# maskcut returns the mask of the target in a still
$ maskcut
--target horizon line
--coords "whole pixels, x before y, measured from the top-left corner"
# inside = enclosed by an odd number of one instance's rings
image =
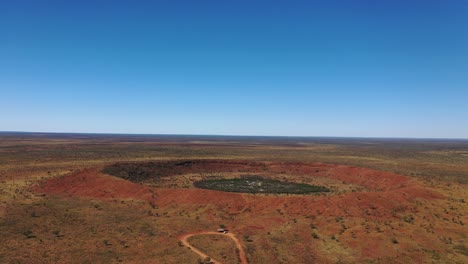
[[[106,135],[139,136],[201,136],[224,137],[269,137],[292,138],[312,138],[349,139],[393,139],[434,140],[461,140],[466,141],[468,138],[460,138],[452,137],[454,138],[432,137],[409,137],[367,136],[304,136],[282,135],[266,135],[226,134],[180,134],[176,133],[172,134],[162,133],[133,133],[111,132],[68,132],[46,131],[16,131],[0,130],[0,134],[11,133],[38,134],[72,134],[95,135]]]

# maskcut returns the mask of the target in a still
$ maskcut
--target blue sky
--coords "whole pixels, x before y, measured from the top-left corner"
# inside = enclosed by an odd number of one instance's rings
[[[468,138],[468,1],[223,1],[0,1],[0,131],[29,131],[255,135]]]

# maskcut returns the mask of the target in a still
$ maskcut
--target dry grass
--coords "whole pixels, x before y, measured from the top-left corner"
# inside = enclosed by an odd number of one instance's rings
[[[187,231],[212,230],[220,224],[234,226],[236,234],[242,241],[251,263],[337,263],[365,262],[404,263],[415,262],[466,263],[466,237],[468,222],[468,187],[468,142],[375,141],[326,139],[322,140],[301,140],[300,144],[289,140],[265,141],[261,144],[253,144],[256,140],[193,138],[165,138],[85,136],[62,136],[12,135],[0,134],[0,262],[5,263],[26,263],[30,262],[55,263],[196,263],[198,257],[185,248],[178,246],[177,236]],[[211,204],[183,204],[153,205],[142,199],[122,199],[118,197],[107,199],[82,198],[74,196],[43,196],[31,191],[29,187],[49,178],[54,178],[89,167],[102,166],[120,161],[170,160],[171,159],[232,159],[292,162],[326,162],[367,167],[411,176],[430,190],[441,194],[445,198],[436,200],[414,199],[407,208],[395,208],[392,218],[380,219],[376,215],[380,209],[362,208],[363,216],[328,215],[322,211],[295,213],[291,211],[296,197],[266,197],[281,202],[256,212],[251,212],[253,206],[224,208]],[[326,184],[340,190],[339,195],[367,190],[326,179],[316,182],[302,175],[286,174],[267,174],[282,181],[284,177],[303,182]],[[171,181],[155,183],[155,187],[186,188],[194,180],[203,178],[207,175],[187,174],[178,176]],[[220,241],[216,245],[204,246],[210,238],[199,237],[200,249],[217,252],[223,251],[230,260],[229,250],[235,246]],[[224,174],[228,177],[239,177],[238,174]]]

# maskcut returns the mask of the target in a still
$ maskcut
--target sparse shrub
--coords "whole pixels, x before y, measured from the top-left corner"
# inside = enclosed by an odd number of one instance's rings
[[[405,222],[412,224],[414,223],[414,216],[412,215],[406,215],[408,216],[404,216],[403,219]]]
[[[29,238],[33,238],[36,237],[31,230],[25,230],[23,233],[24,236],[29,239]]]
[[[56,237],[60,237],[61,235],[60,234],[60,230],[55,230],[52,232]]]
[[[456,245],[458,246],[454,246],[454,249],[458,252],[466,256],[468,256],[468,247],[467,247],[464,245]]]

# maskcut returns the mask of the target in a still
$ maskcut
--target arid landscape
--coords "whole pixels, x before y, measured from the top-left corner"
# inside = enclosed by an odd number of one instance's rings
[[[443,263],[468,264],[468,1],[214,1],[52,1],[18,0],[0,2],[0,264],[103,264],[116,263],[147,264],[287,264],[369,263],[382,264]]]
[[[125,135],[10,133],[0,133],[0,238],[0,263],[303,263],[468,263],[467,235],[468,231],[468,141],[463,140],[255,137]]]

